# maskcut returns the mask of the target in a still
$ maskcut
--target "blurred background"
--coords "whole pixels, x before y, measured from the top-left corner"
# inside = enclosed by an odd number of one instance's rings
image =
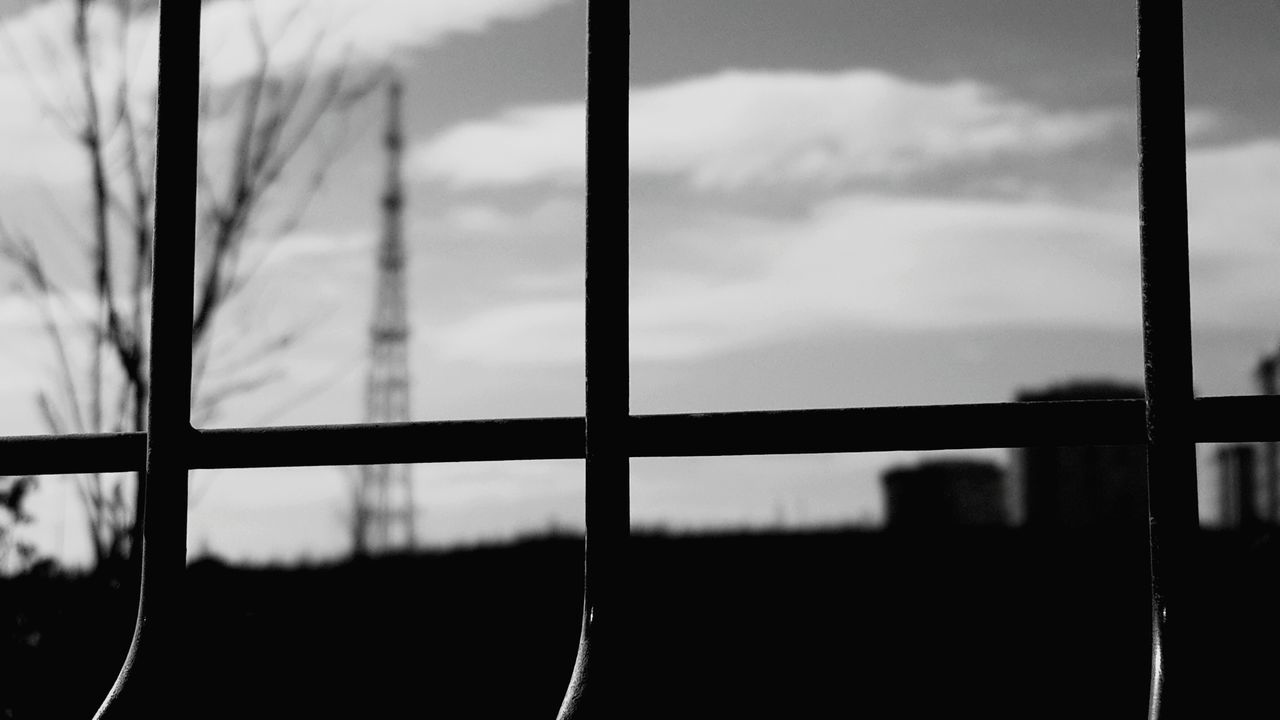
[[[1133,7],[1116,2],[652,0],[631,4],[631,409],[633,414],[1142,397]],[[391,0],[206,0],[204,10],[193,424],[214,427],[582,415],[583,411],[584,1],[532,0],[408,4]],[[1077,682],[1063,716],[1142,713],[1148,677],[1144,459],[1141,447],[1043,448],[951,452],[633,460],[631,467],[640,650],[655,657],[635,682],[747,707],[841,707],[893,718],[953,705],[1009,717]],[[268,711],[314,698],[317,717],[364,703],[463,712],[434,688],[493,681],[526,691],[478,695],[509,716],[554,713],[572,664],[581,594],[583,463],[543,462],[192,472],[188,546],[194,642],[209,648],[192,677],[221,682]],[[11,435],[138,430],[145,405],[156,13],[146,0],[0,0],[0,406],[0,432]],[[1273,394],[1280,352],[1280,117],[1280,6],[1265,0],[1186,1],[1187,126],[1195,385],[1199,395]],[[10,659],[25,680],[0,693],[10,717],[85,717],[110,684],[132,627],[135,484],[129,475],[0,478],[0,546]],[[1269,646],[1280,472],[1274,444],[1198,448],[1206,613],[1226,624],[1204,650],[1228,658]],[[1258,709],[1266,666],[1224,661],[1205,682],[1219,709]],[[928,699],[917,696],[922,667],[949,667]],[[391,659],[404,648],[427,670],[412,673]],[[301,689],[332,678],[327,705]],[[782,662],[826,649],[838,662]],[[50,692],[71,676],[78,691]]]

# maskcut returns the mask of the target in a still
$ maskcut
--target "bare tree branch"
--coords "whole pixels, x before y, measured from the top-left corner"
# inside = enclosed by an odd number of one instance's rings
[[[131,52],[138,15],[149,12],[140,0],[69,0],[71,13],[66,36],[23,37],[21,46],[0,21],[0,40],[18,57],[13,66],[25,69],[33,94],[75,142],[85,163],[90,211],[83,228],[71,233],[83,246],[83,279],[63,281],[91,298],[90,316],[80,328],[65,321],[85,314],[46,272],[46,264],[31,242],[0,230],[0,260],[16,268],[53,350],[55,374],[52,389],[36,398],[43,420],[53,432],[142,429],[148,389],[144,368],[147,356],[146,313],[154,239],[149,219],[154,210],[154,190],[147,150],[154,132],[153,119],[138,109],[138,90],[149,85],[135,82]],[[230,152],[211,146],[202,132],[198,170],[197,281],[193,299],[193,408],[196,419],[210,418],[229,398],[255,391],[281,377],[270,361],[293,344],[307,327],[291,327],[246,347],[226,333],[214,333],[222,313],[258,273],[263,258],[247,248],[268,211],[276,232],[263,235],[265,242],[296,226],[343,147],[329,144],[313,156],[319,166],[297,193],[279,199],[274,196],[328,118],[341,118],[372,89],[374,77],[356,78],[344,62],[335,70],[320,67],[324,33],[314,35],[300,57],[282,68],[273,53],[279,36],[295,30],[306,4],[300,4],[268,35],[252,1],[246,0],[246,24],[254,50],[252,73],[238,84],[200,89],[200,120],[228,131]],[[130,475],[83,475],[75,480],[98,564],[121,559],[129,550],[139,496],[126,497]],[[69,71],[60,86],[52,87],[33,71],[43,63]],[[97,34],[99,12],[115,12],[114,38]],[[121,62],[98,62],[103,54],[115,52]],[[66,91],[65,103],[49,92]]]
[[[87,428],[81,412],[81,399],[67,347],[67,343],[53,309],[52,298],[62,295],[57,285],[52,282],[45,270],[38,251],[29,241],[12,235],[0,225],[0,256],[18,268],[25,282],[24,286],[40,317],[42,329],[53,347],[60,383],[68,397],[73,427],[79,432],[85,432]]]

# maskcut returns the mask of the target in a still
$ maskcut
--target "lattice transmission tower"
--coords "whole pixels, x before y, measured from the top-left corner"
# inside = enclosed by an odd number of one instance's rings
[[[392,78],[388,87],[387,124],[384,141],[387,163],[385,190],[382,196],[382,233],[377,256],[376,294],[371,326],[369,364],[366,389],[366,421],[372,423],[403,422],[410,420],[410,376],[408,358],[409,328],[405,277],[406,255],[403,234],[402,132],[401,105],[402,87],[398,78]],[[354,554],[360,555],[400,548],[412,548],[416,541],[411,469],[410,465],[370,465],[362,467],[356,483],[352,524]]]

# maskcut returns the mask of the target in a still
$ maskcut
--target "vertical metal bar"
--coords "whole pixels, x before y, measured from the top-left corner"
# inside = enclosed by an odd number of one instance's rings
[[[132,645],[115,684],[95,718],[173,717],[181,714],[182,674],[180,628],[181,592],[186,556],[187,477],[194,433],[190,424],[191,351],[199,70],[199,35],[200,3],[192,0],[162,0],[159,13],[159,69],[155,182],[154,248],[151,307],[151,335],[144,507],[137,509],[143,526],[142,564],[139,609]]]
[[[1138,92],[1141,249],[1150,518],[1149,536],[1153,594],[1153,643],[1149,717],[1162,720],[1196,716],[1194,637],[1198,623],[1188,594],[1194,537],[1198,527],[1194,444],[1190,433],[1193,398],[1188,261],[1182,17],[1181,0],[1138,0]]]
[[[629,460],[625,434],[629,417],[628,312],[628,139],[629,4],[602,0],[589,0],[587,12],[586,421],[586,545],[583,625],[577,660],[559,715],[561,719],[623,717],[621,686],[625,679],[625,606],[626,556],[629,533]]]

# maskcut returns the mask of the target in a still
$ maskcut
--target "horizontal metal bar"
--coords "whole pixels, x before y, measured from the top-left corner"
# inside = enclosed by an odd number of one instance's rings
[[[145,463],[146,433],[134,433],[86,434],[0,437],[0,475],[8,476],[124,472],[140,471]]]
[[[1145,442],[1143,401],[1139,399],[888,407],[631,416],[628,431],[631,457],[758,455],[1020,447],[1039,444],[1072,445],[1140,444]],[[583,459],[583,419],[577,417],[193,430],[192,468],[229,468],[566,459]],[[142,467],[146,437],[141,433],[0,437],[0,475],[55,474],[134,471]],[[1280,440],[1280,422],[1258,422],[1257,418],[1280,417],[1280,396],[1197,397],[1193,405],[1193,431],[1196,442],[1255,442]]]
[[[633,416],[631,451],[633,456],[687,456],[785,454],[1016,447],[1032,445],[1125,444],[1143,442],[1143,403],[1137,400],[1014,403],[727,413],[699,415]]]
[[[1191,431],[1194,442],[1201,443],[1252,442],[1280,442],[1280,396],[1228,396],[1196,398],[1192,403],[1191,422]]]
[[[193,467],[204,468],[353,465],[561,459],[583,459],[583,421],[581,417],[425,422],[216,430],[198,431]]]

